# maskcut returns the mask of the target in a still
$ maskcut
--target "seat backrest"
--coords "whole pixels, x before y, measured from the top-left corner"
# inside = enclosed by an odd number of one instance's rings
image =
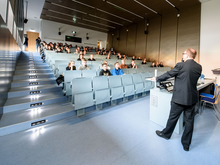
[[[128,69],[129,73],[130,74],[137,73],[137,69]]]
[[[59,72],[58,70],[59,75],[64,73],[66,70],[67,65],[65,64],[60,64],[58,67]]]
[[[81,78],[76,78],[72,79],[72,93],[73,95],[76,94],[88,92],[91,92],[92,90],[92,83],[91,78],[85,77],[87,78],[83,77]]]
[[[214,104],[218,104],[220,95],[220,92],[218,92],[218,94],[216,98],[215,99],[215,100]]]
[[[133,84],[132,75],[130,74],[126,74],[128,75],[122,75],[122,84],[125,85],[129,85]]]
[[[96,70],[82,70],[82,77],[91,77],[92,78],[96,76]]]
[[[70,71],[65,71],[64,74],[64,81],[65,83],[70,82],[71,82],[73,78],[80,78],[81,76],[81,70],[72,70]]]
[[[149,73],[141,73],[142,81],[145,81],[146,78],[150,78],[151,77]]]
[[[105,89],[109,87],[108,82],[108,77],[106,76],[97,76],[93,78],[93,89],[94,91],[97,90]]]
[[[133,81],[135,84],[138,83],[142,83],[143,81],[141,75],[142,74],[132,74]]]
[[[110,88],[117,87],[123,86],[122,85],[121,76],[119,75],[115,75],[117,76],[109,76],[109,84]]]

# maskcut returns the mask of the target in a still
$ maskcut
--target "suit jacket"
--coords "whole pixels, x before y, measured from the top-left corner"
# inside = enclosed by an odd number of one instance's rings
[[[185,62],[181,62],[176,64],[176,65],[173,69],[158,77],[157,78],[156,80],[158,81],[162,81],[172,77],[175,77],[175,80],[173,92],[172,101],[178,104],[185,105],[192,105],[198,102],[197,86],[197,82],[201,74],[202,70],[202,69],[201,65],[195,62],[194,60],[190,59]]]

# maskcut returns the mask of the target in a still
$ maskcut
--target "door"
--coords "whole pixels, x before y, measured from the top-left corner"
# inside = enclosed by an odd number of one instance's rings
[[[98,42],[97,47],[99,51],[100,46],[100,42]]]
[[[36,52],[36,40],[39,36],[39,33],[35,32],[33,32],[27,31],[28,45],[28,47],[27,51],[32,52]]]

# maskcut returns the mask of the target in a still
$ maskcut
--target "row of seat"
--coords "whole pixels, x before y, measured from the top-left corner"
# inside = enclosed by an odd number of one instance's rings
[[[95,104],[100,106],[100,104],[105,103],[111,101],[112,104],[115,104],[117,99],[121,99],[122,97],[125,102],[128,98],[128,96],[134,96],[135,99],[139,93],[140,94],[145,95],[147,90],[148,91],[154,87],[154,82],[145,80],[146,77],[150,77],[148,73],[142,73],[140,74],[131,74],[119,76],[108,76],[110,77],[104,76],[94,77],[93,79],[89,77],[75,78],[72,79],[71,84],[71,88],[72,98],[71,100],[75,107],[75,110],[77,110],[92,106]]]

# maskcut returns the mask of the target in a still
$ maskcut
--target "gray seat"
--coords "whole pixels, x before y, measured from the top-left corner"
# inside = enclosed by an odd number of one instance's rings
[[[82,77],[89,77],[93,79],[93,77],[97,76],[96,75],[96,70],[82,70]]]
[[[72,102],[75,106],[75,110],[82,109],[88,107],[93,106],[93,96],[92,85],[91,78],[86,78],[82,77],[84,78],[76,78],[72,79]]]
[[[67,65],[65,64],[60,64],[56,70],[55,71],[55,77],[59,77],[59,75],[63,74],[66,70]]]
[[[122,83],[124,87],[125,95],[125,97],[130,96],[135,94],[134,86],[132,78],[132,75],[130,74],[126,74],[128,75],[122,75]]]
[[[99,76],[98,78],[98,76],[93,78],[93,92],[95,93],[95,97],[96,105],[99,104],[107,102],[111,101],[110,100],[110,90],[108,84],[108,77],[106,76]]]
[[[123,73],[125,74],[129,74],[129,69],[122,69]]]
[[[136,69],[137,73],[142,73],[143,72],[142,68],[138,68]]]
[[[145,91],[149,91],[150,89],[154,88],[154,83],[152,81],[146,80],[144,79],[149,78],[151,77],[149,73],[141,73],[142,80],[144,83],[144,85]]]
[[[129,74],[132,74],[137,73],[137,69],[127,69],[129,70]]]
[[[123,98],[124,94],[123,92],[123,88],[121,78],[121,76],[119,75],[115,76],[110,76],[109,79],[109,84],[111,91],[111,99],[114,100],[121,98]]]
[[[135,87],[136,94],[141,93],[145,92],[144,91],[144,84],[142,79],[141,74],[132,74],[132,76]]]
[[[64,74],[64,91],[66,91],[66,96],[68,96],[72,95],[72,91],[70,85],[71,87],[71,83],[72,79],[76,78],[80,78],[81,76],[81,70],[74,70],[72,71],[65,71]]]
[[[93,64],[92,65],[88,65],[88,66],[91,70],[95,70],[99,69],[99,65]]]

